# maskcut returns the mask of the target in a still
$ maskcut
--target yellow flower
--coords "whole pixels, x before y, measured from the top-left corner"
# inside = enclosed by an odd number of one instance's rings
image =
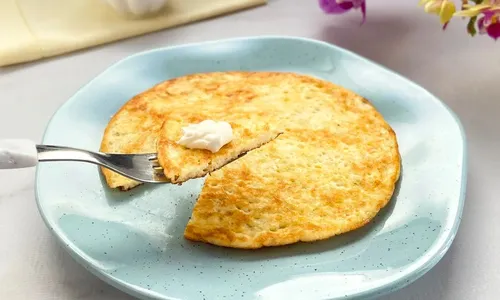
[[[456,9],[455,5],[452,1],[448,0],[420,0],[418,5],[424,6],[425,12],[438,15],[442,24],[445,24],[449,22],[455,13]]]
[[[459,11],[454,14],[455,16],[466,17],[474,17],[485,11],[489,10],[491,11],[500,10],[500,1],[496,0],[485,0],[480,4],[475,5],[465,4],[463,6],[463,10]]]

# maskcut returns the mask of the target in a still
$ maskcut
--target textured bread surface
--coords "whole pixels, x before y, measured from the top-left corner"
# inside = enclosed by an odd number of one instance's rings
[[[166,178],[172,183],[178,184],[194,178],[204,177],[205,175],[218,169],[240,157],[249,151],[259,147],[275,138],[279,135],[279,131],[272,129],[267,122],[263,122],[259,119],[253,120],[251,116],[245,117],[236,112],[237,108],[229,115],[225,112],[212,111],[208,105],[206,105],[203,112],[193,113],[188,110],[184,112],[178,109],[174,114],[169,114],[162,128],[157,146],[159,164],[163,167]],[[215,153],[202,149],[190,149],[176,143],[182,137],[182,128],[191,124],[195,124],[208,119],[228,122],[231,126],[233,130],[233,140]]]
[[[224,120],[230,117],[237,126],[248,126],[254,140],[261,127],[266,132],[283,132],[279,137],[216,171],[208,176],[184,233],[187,239],[228,247],[253,249],[265,246],[277,246],[303,241],[312,241],[324,239],[359,228],[369,222],[390,200],[400,173],[400,158],[395,133],[371,104],[355,93],[323,80],[297,74],[268,72],[228,72],[190,75],[165,82],[131,100],[112,120],[106,131],[113,139],[102,139],[106,149],[153,152],[159,139],[158,149],[162,149],[162,139],[173,141],[176,134],[162,126],[165,116],[175,127],[199,118],[213,119],[214,115]],[[105,174],[108,183],[131,185],[131,181],[121,179],[119,175]],[[126,126],[127,118],[134,121]],[[113,135],[118,130],[121,134]]]
[[[157,142],[160,130],[163,123],[162,111],[162,97],[153,89],[136,96],[129,101],[112,117],[105,130],[101,144],[100,151],[106,153],[136,154],[147,153],[155,153],[157,150]],[[122,190],[128,190],[136,186],[140,185],[140,183],[111,171],[105,168],[100,168],[107,183],[110,188],[118,188]]]

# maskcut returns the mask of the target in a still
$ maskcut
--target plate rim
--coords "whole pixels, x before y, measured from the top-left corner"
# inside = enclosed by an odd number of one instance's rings
[[[69,98],[58,107],[47,122],[42,138],[42,143],[45,143],[48,134],[53,130],[52,125],[55,117],[62,109],[74,101],[88,86],[97,81],[108,72],[119,65],[142,56],[146,56],[155,53],[177,49],[198,47],[222,43],[232,43],[240,41],[285,40],[296,42],[303,42],[329,48],[349,55],[357,60],[368,63],[394,75],[408,84],[428,95],[433,102],[441,106],[451,117],[459,130],[462,147],[461,178],[457,212],[452,227],[445,234],[445,238],[436,241],[443,240],[433,253],[429,255],[422,255],[411,264],[414,265],[419,262],[417,267],[397,279],[370,289],[359,292],[351,293],[348,298],[361,298],[366,299],[383,296],[407,286],[424,275],[436,265],[445,255],[456,237],[461,221],[465,201],[467,181],[468,161],[467,141],[464,127],[456,113],[446,104],[426,89],[408,78],[378,63],[349,50],[334,44],[315,39],[288,35],[264,35],[260,36],[248,36],[213,40],[173,45],[141,51],[118,60],[108,66],[92,79],[82,86]],[[111,274],[106,273],[92,264],[90,258],[70,241],[62,230],[52,224],[42,206],[40,193],[38,188],[40,175],[38,166],[35,173],[35,197],[38,211],[44,223],[60,244],[70,255],[76,261],[94,275],[108,284],[132,296],[142,299],[151,299],[172,300],[176,299],[129,283]]]

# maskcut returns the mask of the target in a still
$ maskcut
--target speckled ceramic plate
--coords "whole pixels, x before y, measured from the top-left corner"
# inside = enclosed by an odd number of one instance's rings
[[[250,251],[227,249],[187,241],[181,236],[204,180],[193,180],[179,187],[171,185],[146,186],[127,192],[114,192],[105,188],[96,166],[80,163],[48,163],[40,165],[37,172],[36,192],[40,212],[49,228],[77,261],[105,281],[126,292],[143,299],[325,299],[368,298],[384,294],[402,287],[415,280],[436,264],[450,246],[459,225],[465,190],[465,156],[464,135],[458,120],[450,110],[427,91],[406,79],[370,61],[332,45],[307,39],[286,37],[260,37],[235,39],[165,48],[137,54],[113,65],[83,88],[59,109],[48,125],[43,142],[98,150],[103,131],[110,118],[129,98],[161,81],[190,73],[227,70],[263,70],[292,71],[316,76],[347,87],[370,99],[394,129],[397,135],[403,164],[402,176],[392,201],[370,224],[356,231],[320,242]]]

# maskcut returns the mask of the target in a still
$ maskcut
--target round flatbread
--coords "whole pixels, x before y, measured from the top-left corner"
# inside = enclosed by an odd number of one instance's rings
[[[145,152],[162,152],[161,143],[157,144],[158,139],[173,140],[172,133],[161,129],[167,115],[173,112],[175,116],[167,119],[176,124],[188,119],[209,118],[207,111],[216,111],[222,121],[226,112],[228,118],[240,124],[270,124],[272,130],[283,132],[279,137],[237,160],[210,174],[207,178],[184,234],[187,239],[229,247],[251,249],[324,239],[359,228],[369,222],[390,200],[400,173],[400,157],[395,133],[379,113],[366,99],[337,85],[308,76],[290,73],[268,72],[219,72],[217,73],[195,74],[167,81],[132,99],[114,118],[106,130],[102,150]],[[108,184],[130,186],[130,182],[109,173],[105,174]]]

